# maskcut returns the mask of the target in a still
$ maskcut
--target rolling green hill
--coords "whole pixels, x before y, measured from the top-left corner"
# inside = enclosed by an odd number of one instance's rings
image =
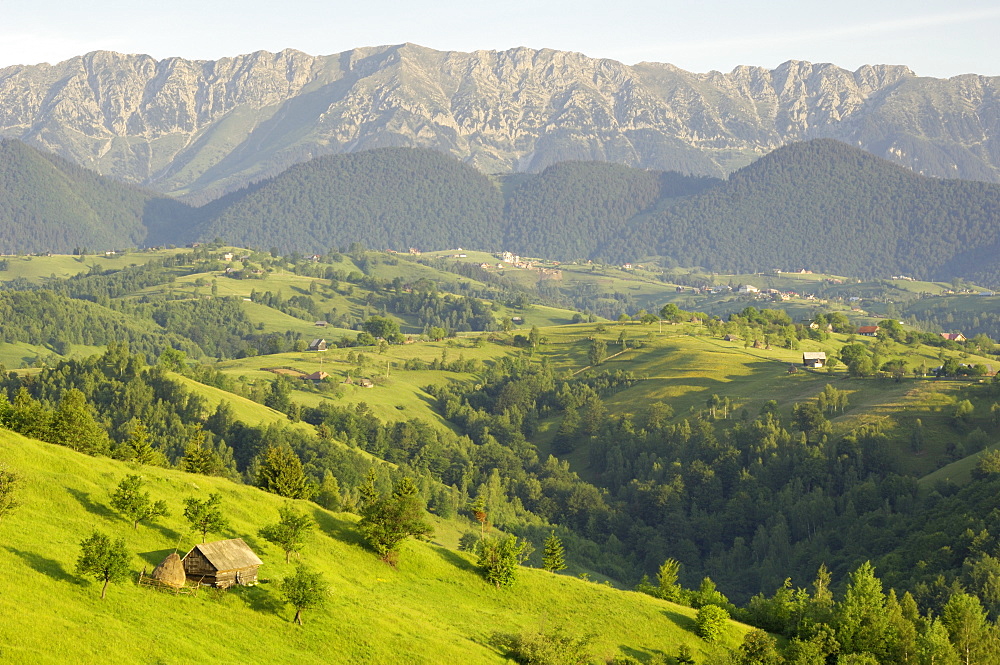
[[[801,268],[869,278],[899,273],[919,278],[947,279],[995,269],[995,253],[987,251],[999,241],[1000,187],[983,183],[925,178],[850,146],[831,140],[815,140],[783,147],[732,174],[724,183],[686,199],[661,201],[647,214],[635,218],[627,231],[607,244],[607,254],[624,261],[650,255],[670,256],[680,265],[699,265],[714,271],[752,271],[772,268],[793,269]]]
[[[215,217],[209,220],[200,234],[205,239],[220,237],[242,246],[277,247],[283,250],[318,251],[360,243],[377,249],[438,248],[466,246],[490,249],[501,243],[501,194],[485,176],[449,157],[429,150],[382,149],[359,153],[324,157],[293,167],[273,179],[250,188],[244,197],[238,197]]]
[[[655,654],[674,655],[681,644],[688,644],[698,657],[711,649],[693,634],[694,610],[639,594],[532,569],[523,569],[514,589],[499,591],[481,579],[470,556],[431,542],[405,544],[398,568],[389,567],[362,545],[353,516],[328,512],[304,502],[297,502],[320,526],[300,557],[303,563],[323,574],[332,587],[326,607],[306,613],[303,628],[291,623],[293,611],[280,600],[279,581],[293,571],[281,552],[258,538],[257,529],[278,519],[278,510],[288,500],[228,481],[155,468],[140,469],[153,498],[165,500],[172,515],[136,529],[109,509],[109,493],[124,476],[138,470],[122,463],[94,458],[0,430],[0,460],[23,479],[18,497],[22,505],[0,523],[0,565],[4,568],[5,590],[0,596],[0,652],[6,663],[286,662],[438,663],[445,659],[466,663],[509,663],[491,640],[493,634],[560,628],[575,636],[593,635],[592,655],[606,658],[620,652],[645,659]],[[198,541],[181,515],[185,496],[205,497],[209,492],[220,492],[231,526],[220,537],[243,537],[263,559],[260,585],[222,593],[203,590],[196,596],[176,596],[134,584],[139,570],[150,570],[175,548],[182,554]],[[129,581],[109,587],[106,600],[100,600],[100,585],[74,574],[79,543],[96,529],[127,541]],[[733,647],[748,629],[731,622],[721,643]]]
[[[48,153],[43,153],[20,142],[0,141],[0,245],[5,253],[49,251],[67,253],[76,248],[104,251],[163,242],[162,238],[183,235],[183,228],[193,215],[192,209],[181,203],[96,174]]]

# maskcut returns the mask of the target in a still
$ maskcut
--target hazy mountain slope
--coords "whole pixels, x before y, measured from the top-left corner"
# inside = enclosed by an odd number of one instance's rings
[[[238,197],[208,222],[201,235],[205,239],[221,237],[239,245],[316,252],[359,242],[369,247],[402,250],[412,247],[442,249],[462,246],[488,249],[499,247],[502,237],[502,196],[489,178],[445,155],[428,150],[384,149],[354,154],[322,157],[296,167]]]
[[[603,246],[622,230],[628,220],[663,198],[693,194],[719,182],[714,179],[648,171],[603,162],[567,162],[549,167],[536,176],[526,176],[518,186],[511,188],[506,198],[505,217],[507,228],[505,247],[522,254],[565,260],[594,257],[596,248]]]
[[[988,272],[995,269],[999,259],[975,250],[995,245],[1000,239],[1000,186],[972,181],[947,181],[923,177],[842,143],[829,140],[816,140],[784,147],[734,174],[725,182],[695,197],[662,201],[655,211],[634,220],[628,232],[616,236],[608,245],[607,254],[624,260],[646,255],[665,254],[686,265],[700,265],[712,270],[752,272],[771,268],[802,269],[867,277],[903,274],[921,278],[942,278]]]
[[[68,253],[75,248],[86,247],[92,251],[119,248],[152,242],[166,230],[175,232],[192,210],[180,202],[162,198],[109,178],[104,178],[52,155],[44,154],[17,141],[1,141],[0,146],[0,245],[5,253],[53,251]]]
[[[100,172],[202,202],[314,156],[388,146],[426,147],[451,154],[488,172],[535,171],[568,159],[612,161],[646,168],[720,176],[787,142],[819,137],[834,137],[933,176],[996,180],[1000,177],[1000,145],[993,129],[1000,120],[1000,79],[970,75],[946,80],[919,78],[904,66],[865,66],[853,73],[831,65],[789,61],[774,70],[741,66],[728,73],[693,74],[664,63],[627,64],[566,52],[517,48],[506,51],[446,52],[405,44],[357,49],[321,58],[290,50],[275,54],[261,52],[208,62],[95,52],[60,63],[0,68],[0,136],[19,138]]]

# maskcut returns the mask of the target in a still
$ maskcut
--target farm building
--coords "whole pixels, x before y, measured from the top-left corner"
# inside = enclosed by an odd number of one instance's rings
[[[940,333],[940,336],[944,339],[948,341],[964,342],[968,340],[963,334],[959,332],[960,333]]]
[[[309,345],[308,350],[313,351],[323,351],[327,349],[327,343],[325,339],[314,339]]]
[[[825,366],[827,358],[825,352],[803,352],[802,356],[803,358],[803,367],[820,368]]]
[[[860,335],[873,337],[876,336],[880,328],[880,327],[876,325],[874,326],[860,326],[857,330],[858,334]]]
[[[723,337],[724,341],[728,341],[733,342],[733,341],[737,341],[740,339],[735,335],[732,334],[728,334]]]
[[[313,373],[303,377],[304,379],[316,382],[321,381],[329,377],[329,374],[324,371],[320,370]]]
[[[183,566],[187,577],[193,581],[221,588],[227,588],[236,584],[249,586],[257,584],[257,571],[262,562],[241,538],[198,544],[192,548],[183,559]]]

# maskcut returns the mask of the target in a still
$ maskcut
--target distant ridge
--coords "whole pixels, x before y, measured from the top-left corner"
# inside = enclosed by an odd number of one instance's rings
[[[897,273],[924,279],[970,278],[986,285],[1000,285],[1000,184],[928,178],[830,138],[785,146],[723,179],[644,170],[602,162],[566,162],[537,173],[493,178],[439,152],[424,149],[390,148],[317,158],[197,209],[88,172],[14,142],[0,144],[0,246],[6,251],[70,251],[79,245],[93,249],[222,240],[242,246],[314,253],[360,243],[372,249],[501,249],[564,261],[580,259],[622,263],[662,256],[672,265],[701,267],[722,273],[798,267],[870,279]]]
[[[728,73],[695,74],[663,63],[624,64],[567,52],[518,48],[505,51],[442,52],[411,44],[360,48],[329,56],[312,56],[298,51],[260,52],[212,61],[164,59],[97,51],[59,63],[0,68],[0,136],[19,139],[101,173],[201,203],[317,156],[385,147],[421,147],[447,153],[488,173],[535,172],[563,161],[609,161],[642,168],[721,177],[784,144],[815,138],[835,138],[931,176],[1000,181],[1000,78],[966,75],[945,80],[917,77],[905,66],[872,65],[851,72],[832,65],[789,61],[772,70],[741,65]]]
[[[178,235],[191,216],[191,209],[184,204],[96,174],[52,155],[40,152],[20,142],[1,140],[0,145],[0,251],[7,253],[52,251],[66,253],[76,248],[87,248],[91,251],[103,251],[158,243],[165,233]]]

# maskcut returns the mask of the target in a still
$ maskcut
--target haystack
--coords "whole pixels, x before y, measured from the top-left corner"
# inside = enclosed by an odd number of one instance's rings
[[[177,553],[173,552],[162,561],[152,572],[151,577],[156,580],[164,584],[174,587],[181,587],[185,585],[186,579],[186,575],[182,561]]]

